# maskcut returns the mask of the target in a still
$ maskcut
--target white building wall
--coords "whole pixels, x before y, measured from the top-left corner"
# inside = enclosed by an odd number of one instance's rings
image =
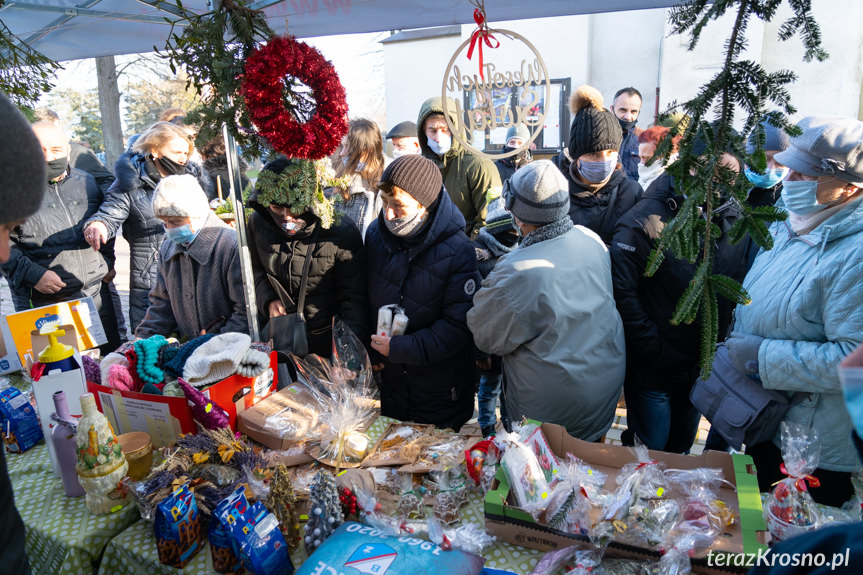
[[[653,122],[657,83],[660,89],[659,107],[662,112],[674,101],[680,103],[694,96],[700,87],[720,69],[733,14],[708,25],[694,52],[687,51],[689,38],[670,34],[666,9],[649,10],[500,22],[492,22],[492,27],[514,30],[532,42],[544,59],[552,78],[570,78],[573,88],[585,82],[599,88],[609,106],[614,93],[621,87],[634,86],[643,94],[644,103],[638,125],[645,127]],[[792,69],[800,79],[789,88],[798,115],[835,114],[863,119],[863,0],[813,0],[814,15],[822,30],[822,43],[831,56],[826,62],[803,63],[801,41],[796,37],[786,42],[778,42],[778,28],[791,12],[785,4],[772,23],[766,24],[755,18],[751,23],[747,34],[748,46],[744,57],[760,63],[769,71]],[[421,103],[428,97],[439,94],[443,73],[453,52],[473,32],[474,26],[463,25],[460,36],[398,42],[385,44],[387,125],[391,126],[403,120],[415,120]]]

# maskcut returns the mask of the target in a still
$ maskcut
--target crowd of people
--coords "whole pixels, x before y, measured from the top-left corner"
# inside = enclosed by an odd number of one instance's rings
[[[701,369],[699,325],[671,323],[678,301],[692,280],[696,265],[668,253],[655,275],[644,276],[650,251],[685,201],[680,184],[665,169],[677,159],[677,142],[662,146],[672,130],[663,126],[637,127],[642,101],[635,87],[619,89],[608,107],[596,87],[580,86],[569,99],[573,118],[566,146],[550,159],[534,159],[525,147],[531,136],[524,124],[510,127],[503,152],[518,152],[495,163],[472,153],[451,133],[441,98],[430,98],[419,108],[416,122],[402,121],[384,135],[372,120],[354,119],[331,161],[342,184],[324,191],[336,207],[335,218],[322,215],[315,166],[306,159],[275,157],[264,165],[246,200],[249,249],[260,325],[298,314],[310,354],[330,355],[332,320],[338,316],[366,343],[378,381],[384,416],[458,429],[472,417],[476,397],[483,434],[495,434],[498,399],[503,427],[524,417],[560,424],[578,439],[601,442],[611,426],[622,393],[628,410],[624,444],[645,443],[649,448],[686,454],[693,444],[701,415],[688,398]],[[19,310],[78,297],[93,297],[109,339],[102,352],[112,351],[127,335],[113,284],[113,239],[121,232],[131,248],[129,318],[134,338],[160,334],[188,339],[204,334],[249,330],[236,232],[212,213],[210,202],[226,180],[223,146],[211,141],[199,155],[191,129],[176,118],[161,120],[139,135],[108,177],[91,153],[77,149],[48,117],[29,128],[41,146],[40,202],[4,223],[12,247],[3,268]],[[743,306],[719,297],[719,331],[736,370],[771,389],[807,395],[791,406],[784,419],[818,429],[823,443],[815,500],[839,505],[852,495],[851,473],[861,468],[837,373],[837,364],[863,341],[863,319],[858,292],[863,268],[863,123],[854,119],[820,116],[801,119],[798,137],[764,123],[766,170],[751,166],[730,146],[721,156],[722,166],[750,182],[749,205],[782,207],[789,217],[769,227],[774,249],[762,251],[750,237],[732,244],[729,233],[743,214],[738,200],[729,194],[713,212],[717,230],[714,271],[741,282],[753,301]],[[746,448],[755,459],[762,490],[778,478],[781,459],[777,439]],[[397,305],[408,319],[407,328],[397,335],[376,331],[379,309]],[[728,446],[714,433],[707,444],[721,450]],[[693,145],[696,156],[707,152],[703,136]]]

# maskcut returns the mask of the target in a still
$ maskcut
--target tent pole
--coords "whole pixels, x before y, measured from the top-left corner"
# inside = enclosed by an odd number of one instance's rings
[[[230,197],[234,210],[242,275],[246,299],[246,309],[250,333],[252,341],[259,341],[259,329],[257,317],[257,305],[254,286],[255,286],[250,253],[248,246],[244,203],[243,205],[242,193],[238,191],[241,185],[239,162],[236,145],[233,137],[229,132],[227,125],[223,125],[223,134],[225,145],[229,177],[228,180]]]

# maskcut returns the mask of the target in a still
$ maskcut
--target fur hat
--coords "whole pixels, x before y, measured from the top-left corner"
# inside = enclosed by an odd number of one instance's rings
[[[178,217],[203,218],[207,216],[210,210],[207,196],[194,176],[187,174],[165,177],[160,181],[155,190],[152,202],[153,212],[156,217]]]
[[[540,226],[552,223],[568,216],[570,203],[568,182],[558,168],[548,160],[540,160],[531,163],[516,172],[506,183],[503,191],[506,209],[525,224]]]
[[[568,150],[573,162],[583,155],[609,150],[618,151],[623,140],[623,136],[619,121],[613,113],[605,109],[601,93],[594,87],[587,85],[580,85],[571,96],[569,101],[570,109],[574,117],[571,127]]]
[[[191,385],[199,388],[222,380],[234,374],[248,351],[251,343],[250,335],[234,332],[217,335],[196,349],[186,362],[183,372],[183,378]]]
[[[4,94],[0,91],[0,205],[4,206],[0,214],[0,224],[7,224],[27,218],[39,209],[47,186],[46,163],[40,143],[26,118]]]
[[[835,116],[816,116],[803,118],[798,125],[802,130],[802,134],[792,139],[789,148],[773,157],[776,161],[801,174],[814,177],[823,176],[832,176],[858,187],[863,187],[863,122],[850,118]]]

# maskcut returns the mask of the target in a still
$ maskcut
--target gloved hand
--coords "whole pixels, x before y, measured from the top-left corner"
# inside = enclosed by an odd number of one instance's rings
[[[755,335],[736,332],[732,332],[726,341],[726,345],[731,363],[742,374],[759,378],[758,354],[761,343],[765,338]]]

